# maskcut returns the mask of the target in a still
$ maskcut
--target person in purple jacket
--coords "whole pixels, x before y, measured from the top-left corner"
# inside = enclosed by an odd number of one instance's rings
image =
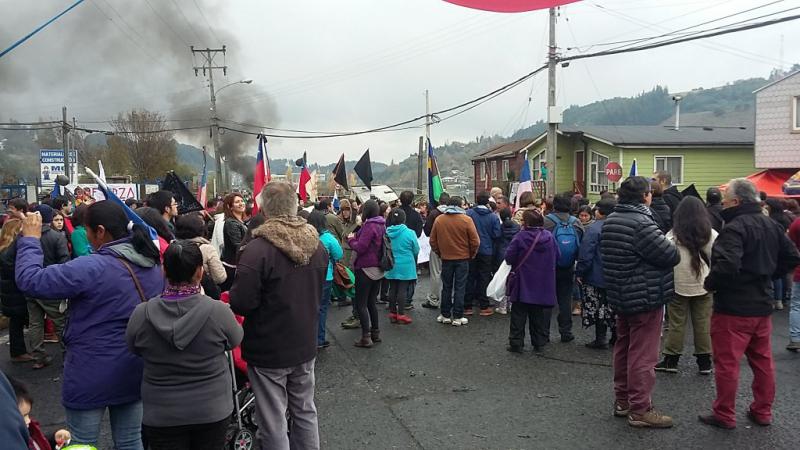
[[[369,348],[375,343],[380,342],[377,305],[376,304],[377,296],[380,290],[383,273],[379,267],[382,254],[383,238],[386,230],[384,217],[380,216],[380,208],[376,200],[369,200],[364,203],[362,211],[362,227],[356,234],[351,233],[348,237],[348,245],[356,254],[353,264],[355,275],[355,300],[360,320],[362,331],[362,337],[354,343],[356,347]]]
[[[65,408],[67,426],[72,434],[72,444],[97,445],[101,422],[107,407],[109,411],[114,448],[121,450],[142,450],[141,427],[143,414],[140,392],[143,368],[141,359],[129,352],[125,340],[125,332],[130,315],[138,304],[162,293],[164,285],[158,250],[143,226],[130,223],[122,207],[112,201],[101,201],[88,206],[85,218],[87,237],[96,252],[66,263],[43,267],[43,254],[39,240],[41,233],[41,217],[33,212],[25,218],[21,237],[17,243],[16,282],[22,292],[37,298],[69,298],[69,320],[62,337],[66,348],[62,392],[62,402]]]
[[[541,351],[549,339],[549,309],[556,305],[556,263],[559,252],[553,235],[543,228],[544,218],[538,210],[530,209],[523,213],[523,229],[513,238],[506,251],[505,260],[511,267],[516,277],[509,277],[508,282],[513,283],[512,278],[516,278],[516,286],[507,286],[515,295],[509,295],[511,305],[509,342],[508,351],[521,354],[524,348],[525,324],[529,321],[531,343],[535,351]]]

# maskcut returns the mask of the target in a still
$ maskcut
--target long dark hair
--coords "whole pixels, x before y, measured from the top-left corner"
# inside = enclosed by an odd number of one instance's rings
[[[375,200],[371,199],[365,202],[362,207],[362,223],[364,223],[369,219],[380,215],[380,208],[378,204]]]
[[[86,210],[84,226],[96,231],[101,224],[114,240],[118,240],[130,235],[131,239],[130,243],[137,252],[150,259],[157,264],[160,264],[160,254],[159,250],[150,238],[147,229],[142,225],[138,224],[134,224],[130,233],[128,227],[129,220],[122,207],[114,202],[106,200],[92,203]]]
[[[170,242],[176,238],[170,230],[166,221],[160,213],[155,208],[149,207],[140,207],[135,210],[135,213],[141,217],[148,225],[155,229],[155,230],[159,236],[168,242]]]
[[[678,242],[688,250],[691,256],[691,268],[696,277],[700,276],[703,262],[707,265],[711,265],[707,257],[702,250],[708,243],[711,237],[712,226],[705,206],[701,200],[692,196],[686,196],[679,204],[675,211],[673,218],[673,233]]]

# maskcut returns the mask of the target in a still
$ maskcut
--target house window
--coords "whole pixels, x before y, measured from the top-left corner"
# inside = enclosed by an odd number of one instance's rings
[[[486,163],[484,162],[480,162],[478,166],[478,180],[481,181],[485,181],[486,171]]]
[[[531,180],[541,180],[541,164],[544,158],[544,150],[531,159]]]
[[[800,96],[793,97],[793,131],[800,131]]]
[[[509,164],[509,160],[503,160],[502,163],[502,178],[500,178],[504,181],[508,181],[508,176],[510,169]]]
[[[677,185],[683,184],[683,156],[655,156],[654,166],[656,171],[667,171],[671,176],[672,180],[672,184]]]
[[[589,171],[590,169],[590,182],[589,191],[592,193],[599,193],[605,190],[608,190],[609,184],[608,178],[605,172],[605,169],[609,161],[608,157],[597,152],[591,151],[591,157]]]
[[[498,180],[500,178],[497,173],[497,160],[492,160],[491,163],[490,175],[494,180]]]

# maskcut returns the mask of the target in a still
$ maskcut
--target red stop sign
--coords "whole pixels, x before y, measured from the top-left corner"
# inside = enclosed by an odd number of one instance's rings
[[[616,162],[609,162],[605,168],[605,173],[609,181],[614,182],[618,182],[622,177],[622,168],[620,164]]]

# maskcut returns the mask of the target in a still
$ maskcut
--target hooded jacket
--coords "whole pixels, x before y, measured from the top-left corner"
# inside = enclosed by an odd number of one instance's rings
[[[724,224],[721,213],[723,209],[721,204],[716,204],[707,206],[707,210],[712,224],[712,228],[719,233],[722,229]]]
[[[501,237],[495,244],[494,257],[496,266],[500,265],[504,259],[506,251],[516,234],[521,230],[521,226],[511,218],[509,218],[501,224]]]
[[[744,317],[761,316],[769,316],[773,311],[773,302],[770,290],[773,278],[785,275],[800,263],[800,254],[780,225],[762,213],[761,206],[754,202],[722,210],[722,216],[725,221],[725,225],[713,245],[711,259],[711,270],[703,286],[714,293],[714,312]]]
[[[218,253],[208,240],[202,237],[198,237],[188,240],[195,243],[196,243],[201,251],[203,258],[203,269],[205,273],[209,275],[215,284],[221,284],[225,282],[227,278],[227,274]]]
[[[600,288],[605,288],[606,286],[603,270],[603,265],[601,257],[600,245],[601,233],[605,219],[597,220],[586,228],[584,237],[581,241],[575,272],[576,276],[583,279],[583,282],[589,285]]]
[[[137,306],[131,316],[126,330],[126,343],[131,352],[142,357],[144,364],[143,379],[141,389],[144,413],[142,423],[149,426],[167,427],[217,422],[229,416],[233,409],[231,372],[225,352],[239,345],[244,335],[229,306],[201,294],[197,294],[181,299],[168,299],[157,297]]]
[[[324,230],[320,236],[320,240],[327,252],[329,257],[325,281],[333,281],[333,270],[334,264],[342,259],[343,255],[343,251],[339,241],[335,235],[330,230]]]
[[[244,336],[241,347],[244,360],[257,367],[272,368],[289,368],[309,361],[316,357],[319,304],[328,265],[328,256],[315,229],[298,216],[279,216],[271,218],[252,231],[253,239],[243,246],[239,256],[236,278],[230,292],[230,305],[234,312],[244,316]]]
[[[468,260],[476,256],[480,243],[480,239],[473,220],[468,217],[462,208],[449,206],[442,215],[438,216],[431,232],[430,240],[431,250],[438,255],[443,261]]]
[[[385,278],[391,280],[417,280],[416,264],[420,248],[414,231],[404,224],[387,227],[386,233],[391,242],[394,259],[394,264],[393,268],[385,273]]]
[[[125,339],[125,332],[129,317],[141,300],[131,275],[119,259],[125,260],[131,267],[140,282],[146,299],[155,297],[163,291],[164,282],[160,265],[136,252],[127,237],[105,244],[94,253],[65,263],[42,267],[43,255],[39,239],[21,236],[17,245],[16,280],[20,290],[33,297],[46,299],[70,298],[69,317],[62,340],[66,347],[62,391],[63,406],[73,409],[84,410],[139,401],[142,375],[142,361],[128,351]]]
[[[684,195],[678,190],[677,186],[674,185],[664,190],[663,198],[668,207],[669,207],[671,216],[673,215]]]
[[[514,237],[505,254],[505,260],[517,275],[519,286],[519,302],[529,304],[543,306],[554,306],[556,302],[556,263],[559,253],[554,236],[547,230],[539,227],[535,228],[524,228]],[[527,253],[538,237],[538,241],[528,257],[523,261]]]
[[[40,240],[44,256],[44,267],[54,264],[62,264],[70,260],[70,255],[66,238],[64,234],[54,230],[48,225],[42,225],[42,232]]]
[[[676,246],[666,238],[653,220],[650,210],[645,204],[618,204],[602,226],[600,242],[601,248],[601,258],[609,303],[618,314],[629,315],[652,311],[671,301],[674,295],[673,276],[673,267],[679,263],[680,258]]]
[[[480,245],[478,251],[478,255],[493,255],[494,245],[496,241],[500,239],[501,235],[500,223],[496,215],[492,213],[491,209],[483,205],[479,205],[468,210],[467,215],[473,220],[480,239]]]
[[[654,196],[649,207],[652,213],[653,220],[655,221],[661,231],[666,234],[672,227],[672,211],[665,201],[664,197],[656,197]]]
[[[357,254],[352,262],[354,269],[359,269],[371,267],[379,267],[382,253],[383,241],[383,237],[385,233],[385,219],[380,216],[369,218],[364,224],[354,238],[348,240],[349,247]]]

